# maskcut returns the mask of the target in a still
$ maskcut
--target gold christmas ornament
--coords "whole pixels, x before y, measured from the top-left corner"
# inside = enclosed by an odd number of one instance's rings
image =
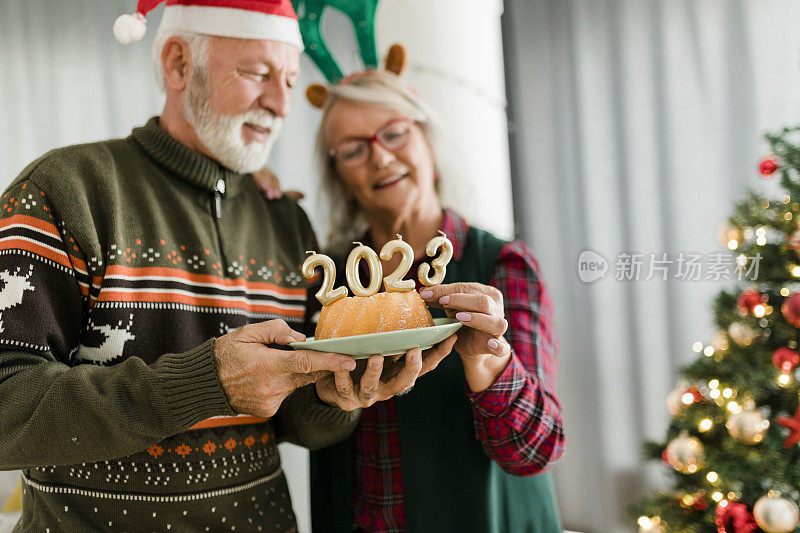
[[[689,436],[686,432],[682,432],[679,436],[669,442],[664,452],[664,460],[675,469],[685,474],[691,474],[697,472],[702,466],[705,460],[705,455],[702,443],[695,437]]]
[[[728,341],[726,336],[723,331],[719,331],[714,337],[711,344],[716,351],[726,351],[729,347]]]
[[[738,322],[733,322],[728,331],[733,341],[740,346],[749,346],[758,334],[751,328],[745,324]]]
[[[731,414],[728,419],[726,426],[730,434],[735,440],[748,444],[756,444],[762,441],[766,432],[769,427],[769,421],[763,417],[759,411],[753,409],[749,409],[738,413]]]
[[[795,502],[771,491],[771,492],[757,500],[753,508],[753,516],[758,526],[767,533],[788,533],[794,531],[800,522],[800,510]]]

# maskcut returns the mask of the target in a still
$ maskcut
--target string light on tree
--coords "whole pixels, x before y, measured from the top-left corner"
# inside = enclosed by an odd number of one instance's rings
[[[780,370],[780,374],[778,378],[778,383],[782,386],[787,386],[791,379],[790,375],[792,371],[800,362],[800,354],[797,352],[788,348],[783,347],[776,350],[773,355],[772,360],[773,365]]]
[[[744,237],[742,229],[735,227],[729,223],[725,223],[720,230],[719,238],[722,245],[726,246],[729,250],[736,250],[742,243],[744,241]]]
[[[666,531],[663,526],[661,520],[658,516],[652,517],[640,516],[637,522],[639,526],[639,532],[642,533],[646,532],[653,533],[663,533]]]

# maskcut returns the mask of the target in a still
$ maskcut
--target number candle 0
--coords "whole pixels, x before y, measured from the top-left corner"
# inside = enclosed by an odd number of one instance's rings
[[[444,279],[446,272],[446,266],[452,258],[453,252],[453,247],[452,243],[443,232],[439,231],[440,235],[431,239],[426,246],[426,253],[429,257],[433,257],[441,246],[442,250],[440,255],[431,261],[435,274],[429,278],[430,265],[424,263],[419,267],[418,272],[419,279],[422,284],[429,287],[440,284]]]
[[[305,278],[312,278],[316,266],[322,266],[323,272],[323,282],[321,287],[316,294],[316,298],[321,302],[323,306],[328,305],[338,300],[347,296],[348,292],[346,287],[340,287],[333,291],[333,285],[335,281],[335,265],[332,259],[328,256],[311,251],[305,253],[312,254],[304,262],[302,266],[302,273]]]
[[[403,278],[409,270],[413,262],[414,253],[412,247],[407,243],[402,240],[402,236],[398,234],[396,240],[392,240],[386,243],[381,250],[380,257],[382,260],[387,261],[397,252],[402,253],[402,259],[396,270],[384,278],[384,284],[387,292],[407,292],[415,289],[415,284],[413,280],[403,280]]]
[[[359,242],[352,243],[358,246],[351,251],[348,257],[346,265],[346,278],[351,290],[356,296],[367,297],[376,293],[380,286],[382,279],[382,268],[377,254],[370,248]],[[365,288],[361,283],[358,268],[359,262],[362,258],[366,260],[370,271],[370,281],[369,286]]]

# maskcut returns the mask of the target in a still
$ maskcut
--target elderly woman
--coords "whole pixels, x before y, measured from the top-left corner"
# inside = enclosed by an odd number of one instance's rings
[[[465,325],[458,333],[455,351],[404,395],[364,408],[356,432],[343,443],[311,454],[312,519],[315,531],[438,531],[557,532],[562,531],[550,473],[544,473],[563,453],[565,443],[561,408],[556,396],[557,344],[553,330],[551,303],[533,255],[522,241],[506,242],[472,226],[455,212],[443,208],[438,192],[458,178],[439,171],[432,115],[416,94],[394,73],[369,71],[349,78],[330,89],[324,106],[317,147],[324,163],[323,182],[332,219],[328,253],[340,259],[339,273],[355,239],[379,249],[399,233],[413,247],[416,261],[411,273],[425,257],[425,244],[441,229],[455,245],[444,284],[419,292],[438,316],[455,317]],[[385,273],[393,271],[400,258],[383,264]],[[368,365],[379,367],[383,362],[372,358]]]

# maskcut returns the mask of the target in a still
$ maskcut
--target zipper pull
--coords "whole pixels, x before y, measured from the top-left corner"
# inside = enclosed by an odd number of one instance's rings
[[[216,184],[214,192],[214,214],[217,219],[221,219],[222,213],[222,196],[225,192],[225,180],[219,179]]]

